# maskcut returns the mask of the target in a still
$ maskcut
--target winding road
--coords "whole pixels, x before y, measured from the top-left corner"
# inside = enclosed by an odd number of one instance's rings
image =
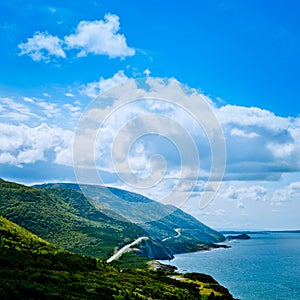
[[[172,236],[162,239],[162,243],[163,242],[169,239],[173,238],[177,238],[181,236],[181,229],[179,228],[175,229],[174,229],[177,234],[176,236]]]
[[[143,240],[145,240],[149,239],[149,237],[143,236],[141,237],[140,237],[131,243],[127,245],[126,245],[120,249],[107,260],[107,263],[113,262],[112,261],[117,259],[124,253],[129,251],[131,247],[139,243]]]

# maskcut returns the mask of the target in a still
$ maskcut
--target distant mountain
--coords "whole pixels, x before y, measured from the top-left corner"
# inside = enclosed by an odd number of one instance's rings
[[[130,219],[138,220],[138,225],[146,231],[148,235],[157,241],[163,243],[173,254],[200,250],[216,246],[214,243],[225,241],[225,237],[220,233],[208,227],[190,215],[175,207],[170,205],[164,205],[139,194],[115,188],[91,185],[82,185],[67,183],[55,183],[35,186],[41,188],[51,188],[58,189],[58,188],[78,190],[82,188],[85,194],[90,196],[94,204],[100,207],[112,208],[116,211]],[[159,216],[163,216],[163,218],[156,220]],[[146,203],[146,209],[141,209],[144,208]],[[118,205],[117,209],[114,205]]]
[[[98,259],[71,253],[48,243],[32,233],[0,216],[0,293],[0,299],[90,299],[105,299],[109,300],[116,299],[192,299],[208,299],[208,295],[213,294],[218,298],[213,297],[212,299],[233,299],[227,289],[219,285],[214,279],[207,275],[193,273],[185,275],[176,274],[183,279],[179,281],[171,278],[166,273],[144,270],[121,270]]]
[[[112,255],[116,249],[125,245],[142,236],[150,237],[139,244],[135,253],[154,259],[172,259],[174,254],[210,248],[215,246],[215,242],[223,241],[225,239],[223,235],[209,228],[191,216],[178,209],[174,211],[172,207],[160,204],[143,196],[118,189],[111,189],[112,193],[107,191],[106,187],[87,186],[96,195],[94,199],[87,199],[76,184],[50,184],[37,187],[31,187],[0,180],[0,214],[12,221],[36,234],[51,243],[73,252],[100,258],[106,259]],[[129,222],[108,208],[107,204],[114,197],[113,193],[117,193],[118,197],[124,197],[124,202],[129,201],[147,201],[150,205],[146,215],[156,214],[158,210],[171,213],[160,220],[146,223],[135,224]],[[140,219],[144,219],[145,211],[141,212],[135,211]]]

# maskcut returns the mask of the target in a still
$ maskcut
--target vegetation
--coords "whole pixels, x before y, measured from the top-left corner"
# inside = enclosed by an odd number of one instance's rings
[[[194,274],[188,275],[182,281],[171,278],[174,274],[145,270],[124,270],[107,264],[101,260],[68,252],[46,242],[37,236],[0,216],[0,262],[1,266],[0,275],[1,284],[0,289],[0,299],[7,299],[190,299],[233,299],[228,292],[219,292],[223,288],[213,281],[211,287],[199,281],[203,277]]]
[[[117,220],[109,217],[94,207],[85,197],[81,192],[69,189],[44,189],[32,188],[17,184],[4,181],[0,179],[0,214],[12,221],[36,234],[46,240],[67,250],[78,253],[100,258],[107,258],[113,253],[116,246],[120,246],[127,241],[131,241],[142,235],[146,235],[143,229],[132,223]]]
[[[89,191],[88,193],[92,198],[87,199],[76,184],[62,183],[42,185],[38,187],[29,187],[0,180],[0,213],[5,217],[36,234],[51,243],[73,252],[99,258],[106,259],[114,252],[116,247],[119,248],[141,236],[151,236],[148,240],[138,245],[139,249],[134,253],[153,259],[172,259],[174,254],[205,249],[214,246],[214,242],[218,242],[224,239],[223,235],[206,226],[191,216],[178,209],[167,205],[163,205],[140,195],[119,189],[87,185],[83,187]],[[163,219],[137,225],[129,222],[106,207],[112,207],[115,197],[124,202],[123,209],[128,211],[135,206],[133,212],[142,221],[156,216],[158,210],[165,216]],[[148,207],[147,211],[136,209],[139,203],[147,203]],[[180,238],[176,231],[180,227]]]
[[[88,185],[80,185],[87,195],[89,195],[93,205],[98,205],[112,208],[117,205],[115,211],[120,211],[131,219],[139,220],[139,225],[155,242],[157,246],[164,247],[172,254],[203,250],[214,246],[214,243],[225,241],[225,237],[220,233],[208,227],[190,215],[170,205],[164,205],[141,195],[127,191],[115,188],[107,188],[102,186]],[[53,184],[44,184],[37,187],[57,190],[59,188],[64,189],[81,190],[77,184],[63,183],[57,183]],[[146,204],[148,209],[138,209],[140,204]],[[180,239],[177,235],[175,229],[180,228]],[[147,251],[141,251],[142,255],[147,255]],[[159,216],[163,216],[163,218],[154,219]]]
[[[149,262],[151,262],[151,260],[143,256],[137,255],[131,252],[126,252],[128,253],[124,253],[119,259],[113,261],[111,264],[112,265],[121,269],[135,269],[148,270],[149,268]]]

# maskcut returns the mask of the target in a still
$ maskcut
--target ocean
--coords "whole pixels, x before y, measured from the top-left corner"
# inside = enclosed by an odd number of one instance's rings
[[[205,273],[212,276],[222,285],[229,289],[230,293],[236,298],[244,300],[255,300],[300,299],[300,233],[267,233],[265,234],[251,234],[251,240],[233,240],[225,244],[232,246],[227,249],[221,248],[209,251],[196,252],[176,255],[174,259],[170,261],[161,261],[161,263],[175,265],[180,273],[193,272]]]

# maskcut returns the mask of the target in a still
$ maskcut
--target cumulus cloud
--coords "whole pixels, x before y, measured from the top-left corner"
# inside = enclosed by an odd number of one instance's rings
[[[32,38],[27,38],[27,42],[18,44],[20,51],[19,55],[27,55],[31,57],[35,61],[39,61],[43,60],[46,62],[50,62],[50,59],[52,56],[64,58],[66,57],[66,53],[64,51],[62,46],[63,42],[56,36],[51,35],[47,32],[36,32]]]
[[[208,103],[203,99],[203,95],[198,94],[192,89],[188,89],[172,79],[168,80],[156,79],[148,77],[142,81],[137,81],[130,79],[123,85],[118,85],[114,88],[107,90],[101,98],[97,98],[85,113],[82,119],[86,124],[81,123],[83,131],[78,131],[76,147],[75,163],[82,169],[86,168],[89,172],[94,165],[90,161],[96,158],[96,165],[100,170],[104,166],[105,170],[117,173],[128,186],[133,185],[137,191],[145,192],[149,188],[153,189],[155,183],[168,182],[172,181],[176,196],[171,197],[174,193],[166,201],[171,200],[174,205],[185,199],[185,194],[192,193],[193,185],[197,184],[199,163],[197,152],[198,148],[198,138],[202,136],[204,126],[216,151],[222,151],[222,147],[216,147],[216,142],[225,149],[220,140],[222,136],[217,120],[213,116]],[[222,163],[224,156],[224,152],[215,161],[213,173],[214,179],[206,189],[210,188],[209,194],[213,194],[217,189],[219,179],[222,173]],[[203,151],[205,156],[201,162],[207,172],[205,164],[211,165],[211,150],[208,146],[208,151]],[[96,143],[82,142],[88,133],[86,128],[90,129],[91,136],[90,140],[97,138]],[[191,181],[189,191],[186,187],[182,192],[182,181]],[[170,179],[168,175],[176,173],[176,170],[180,172],[179,177]],[[201,120],[199,125],[193,115],[199,113]],[[89,143],[92,147],[90,152],[86,147]],[[93,130],[100,129],[98,136]],[[139,147],[135,147],[134,141],[138,142]],[[185,111],[182,107],[188,107]],[[91,154],[95,150],[95,156]],[[142,142],[145,146],[141,147]]]
[[[85,95],[91,98],[96,98],[100,93],[113,87],[117,85],[125,82],[129,80],[129,78],[125,75],[123,70],[120,70],[111,77],[106,79],[102,77],[101,77],[99,81],[92,82],[84,85],[81,88],[81,94]]]
[[[105,14],[104,20],[88,21],[81,21],[77,26],[74,33],[61,38],[52,35],[47,32],[37,32],[25,42],[18,45],[20,56],[27,55],[37,62],[42,61],[49,63],[53,57],[58,58],[67,58],[66,52],[67,50],[78,49],[79,51],[77,55],[78,57],[87,56],[88,54],[99,55],[106,55],[111,58],[133,56],[135,53],[135,49],[128,46],[124,35],[119,33],[120,27],[119,16],[112,14]]]
[[[269,111],[254,107],[246,107],[226,105],[216,109],[216,114],[222,125],[226,139],[227,149],[227,167],[226,180],[278,180],[284,172],[300,171],[299,155],[300,147],[300,133],[299,118],[284,117],[280,117]]]
[[[269,111],[251,107],[244,107],[228,105],[216,107],[208,97],[193,89],[179,90],[171,80],[167,81],[150,78],[146,79],[150,89],[145,90],[138,85],[135,80],[127,77],[121,69],[110,78],[101,77],[99,81],[89,83],[81,87],[81,94],[95,98],[101,92],[105,91],[113,97],[120,94],[120,102],[124,98],[129,97],[133,99],[155,96],[161,91],[168,97],[194,97],[201,96],[206,99],[215,115],[222,125],[227,147],[227,154],[225,180],[232,181],[266,180],[264,181],[279,180],[283,173],[300,171],[300,119],[279,117]],[[114,108],[118,108],[110,117],[102,131],[103,143],[96,149],[106,157],[99,159],[103,168],[111,169],[111,165],[106,163],[111,145],[115,136],[125,124],[134,118],[146,113],[150,113],[169,117],[186,128],[194,139],[199,152],[201,167],[199,180],[207,180],[211,165],[211,151],[207,135],[195,121],[191,120],[189,112],[174,108],[171,104],[147,100],[147,105],[143,102],[119,109],[116,102]],[[67,103],[53,103],[48,100],[32,97],[24,97],[20,100],[9,98],[0,98],[0,122],[19,125],[20,121],[30,127],[36,127],[42,122],[49,124],[58,124],[65,129],[72,125],[79,119],[82,111],[82,106],[74,101]],[[175,172],[181,163],[173,150],[162,143],[153,142],[152,146],[148,143],[142,152],[130,152],[130,166],[138,172],[142,173],[151,171],[150,158],[153,153],[159,153],[168,158],[169,165],[175,167],[168,170],[169,173]],[[88,110],[89,118],[96,120],[106,115],[107,110],[96,108]],[[165,127],[161,122],[152,122],[152,131],[163,132]],[[74,93],[66,93],[66,99],[73,100]],[[139,129],[147,130],[147,122],[140,125]],[[192,106],[189,110],[193,113],[198,108]],[[127,81],[125,89],[119,84]],[[170,131],[176,127],[168,125]],[[5,153],[6,159],[12,161]],[[159,147],[165,147],[162,152]],[[173,137],[177,135],[171,132]],[[228,195],[229,199],[234,195]],[[60,152],[58,147],[56,153]],[[207,122],[204,117],[203,122]]]
[[[266,128],[274,132],[277,132],[287,128],[287,127],[292,120],[292,118],[286,118],[277,116],[273,113],[267,110],[262,109],[255,107],[245,107],[234,105],[226,105],[219,108],[217,112],[218,117],[221,123],[229,127],[232,127],[241,128],[239,127],[251,129],[252,127],[257,128]]]
[[[90,21],[81,21],[76,28],[75,33],[65,37],[64,39],[67,46],[71,49],[79,49],[80,51],[76,56],[85,56],[89,53],[97,55],[107,55],[112,58],[119,57],[133,56],[135,53],[134,49],[127,46],[126,37],[122,34],[118,33],[120,26],[119,17],[115,15],[111,14],[107,14],[104,16],[104,20],[96,21],[88,22]]]
[[[104,90],[108,96],[113,98],[118,95],[121,102],[126,98],[135,99],[148,98],[146,102],[141,101],[122,107],[118,107],[118,101],[113,105],[114,112],[102,125],[101,138],[96,131],[92,134],[98,138],[95,143],[83,138],[79,141],[82,146],[82,160],[90,154],[87,145],[91,144],[95,150],[96,165],[100,172],[107,172],[109,184],[145,194],[155,199],[159,199],[170,194],[178,186],[173,198],[181,198],[180,194],[192,192],[195,202],[186,209],[192,212],[204,191],[209,192],[206,184],[210,169],[212,156],[206,132],[191,117],[198,105],[196,100],[192,102],[195,106],[190,107],[188,112],[176,108],[169,103],[148,99],[158,95],[161,90],[166,99],[176,97],[194,99],[200,96],[207,100],[213,112],[222,125],[227,147],[227,155],[225,181],[221,190],[217,196],[220,200],[238,213],[248,212],[256,206],[269,208],[270,204],[279,205],[287,201],[296,201],[300,196],[299,182],[294,178],[293,183],[274,191],[274,184],[266,181],[278,180],[282,174],[300,171],[300,118],[286,118],[277,116],[269,111],[256,108],[227,105],[218,107],[206,96],[193,89],[179,89],[169,80],[154,79],[149,77],[145,79],[148,85],[146,89],[120,70],[110,78],[101,77],[98,81],[92,82],[81,87],[81,95],[95,97]],[[63,92],[65,103],[48,101],[55,98],[40,99],[33,97],[24,97],[20,99],[0,98],[0,163],[15,166],[22,166],[40,161],[67,166],[72,165],[72,131],[67,129],[71,120],[78,120],[82,111],[81,103],[76,102],[78,95],[69,89]],[[165,133],[166,129],[173,140],[180,137],[179,131],[171,123],[151,122],[151,128],[147,122],[140,122],[138,126],[129,127],[129,134],[125,136],[133,141],[130,149],[120,146],[116,159],[121,161],[120,167],[122,175],[130,172],[141,177],[151,175],[153,169],[164,164],[151,164],[151,159],[156,153],[164,158],[167,164],[162,182],[150,189],[137,190],[134,186],[130,187],[124,184],[117,175],[119,170],[115,170],[111,160],[112,148],[115,137],[127,123],[148,113],[168,117],[187,129],[194,140],[199,151],[201,167],[197,183],[190,180],[189,168],[184,174],[185,182],[179,182],[178,178],[182,177],[181,168],[186,166],[176,154],[178,150],[156,137],[136,139],[140,130]],[[104,118],[109,111],[104,103],[89,110],[87,117],[94,121]],[[208,212],[207,217],[224,213],[217,208]],[[206,107],[199,107],[205,112]],[[124,156],[129,162],[125,164]],[[203,123],[207,122],[204,115]],[[214,128],[208,127],[213,132]]]
[[[196,96],[201,96],[208,102],[216,117],[222,125],[227,147],[226,173],[224,179],[245,181],[252,180],[263,180],[270,181],[279,180],[282,174],[300,170],[300,118],[280,117],[269,111],[258,108],[227,105],[216,108],[212,100],[199,92],[188,88],[185,92]],[[151,97],[155,91],[163,91],[169,97],[185,97],[184,92],[169,82],[151,78],[147,80],[152,88],[146,92],[135,85],[134,80],[128,78],[123,71],[119,71],[112,78],[106,79],[102,78],[97,82],[88,83],[82,87],[81,93],[94,98],[102,91],[125,81],[130,81],[133,85],[127,84],[127,90],[118,90],[118,86],[110,92],[120,95],[120,99],[129,95],[132,99],[136,98]],[[210,165],[211,155],[206,133],[188,118],[184,112],[166,104],[148,101],[148,112],[170,116],[187,128],[198,144],[202,167],[207,171]],[[114,131],[118,130],[115,125],[119,123],[128,121],[134,113],[145,111],[146,107],[131,108],[116,117],[112,117],[114,121],[113,125]],[[95,118],[100,117],[105,111],[96,110],[89,112],[94,114]],[[190,112],[198,111],[198,102],[194,100],[195,106],[190,108]],[[203,124],[208,121],[203,117]],[[204,116],[204,108],[200,107],[203,111]]]
[[[24,125],[11,125],[0,123],[0,163],[13,165],[21,167],[25,164],[31,164],[36,162],[49,160],[49,156],[53,155],[53,161],[60,164],[68,165],[72,165],[72,160],[70,160],[70,153],[72,153],[72,147],[73,133],[70,131],[55,127],[50,127],[44,123],[35,127],[31,127]]]
[[[283,174],[300,170],[300,120],[296,118],[290,118],[280,117],[269,111],[258,108],[227,105],[218,107],[207,97],[196,90],[187,88],[179,90],[172,80],[163,80],[148,77],[145,81],[149,85],[145,90],[143,85],[125,75],[123,71],[119,71],[111,78],[102,78],[98,81],[83,86],[81,93],[95,98],[100,92],[106,90],[106,96],[118,99],[113,106],[114,112],[102,125],[101,136],[94,145],[96,150],[95,157],[97,167],[113,174],[120,172],[122,176],[130,172],[138,176],[144,177],[150,175],[154,167],[163,165],[151,165],[151,158],[156,154],[160,155],[165,159],[167,166],[160,185],[150,190],[142,189],[138,191],[154,198],[159,199],[173,189],[181,175],[181,168],[185,166],[175,154],[177,150],[167,146],[159,140],[146,142],[142,139],[135,140],[140,130],[165,133],[165,128],[169,129],[173,142],[176,135],[175,127],[158,122],[151,122],[151,128],[147,122],[140,122],[138,126],[131,127],[122,146],[128,145],[126,139],[134,141],[130,150],[126,147],[117,147],[116,160],[120,162],[120,170],[115,170],[111,160],[112,146],[118,133],[135,118],[148,113],[169,117],[186,128],[195,141],[199,153],[201,165],[198,181],[195,186],[189,179],[188,173],[184,173],[185,180],[184,184],[180,183],[177,187],[177,193],[189,193],[193,188],[193,196],[200,198],[204,191],[208,192],[209,187],[205,186],[210,173],[212,157],[207,135],[195,120],[191,120],[191,116],[198,109],[203,110],[202,114],[203,118],[200,123],[205,124],[205,107],[198,106],[197,97],[201,96],[207,101],[222,126],[227,147],[226,173],[224,178],[226,187],[217,196],[224,200],[229,199],[229,203],[240,212],[249,210],[249,201],[254,203],[260,202],[256,205],[270,205],[271,193],[265,186],[267,181],[279,180]],[[149,99],[158,95],[161,90],[165,99],[192,97],[194,105],[187,112],[176,108],[169,103],[163,103]],[[96,121],[101,120],[109,113],[106,105],[91,108],[86,117]],[[142,99],[148,97],[146,106],[141,100],[133,105],[127,105],[121,108],[117,105],[125,99]],[[120,180],[114,185],[127,189],[138,190],[123,184]],[[85,157],[88,152],[85,147],[82,152],[81,158]],[[124,85],[117,85],[124,81],[128,82]],[[213,131],[213,127],[208,127],[208,131]],[[201,189],[197,186],[201,181]],[[80,143],[86,146],[87,142]],[[112,85],[116,88],[109,89]],[[176,174],[171,178],[170,174]]]

